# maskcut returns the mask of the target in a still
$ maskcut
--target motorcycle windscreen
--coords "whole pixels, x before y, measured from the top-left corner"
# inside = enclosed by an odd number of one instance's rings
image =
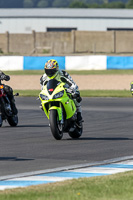
[[[47,85],[47,89],[50,95],[52,94],[55,89],[60,83],[60,82],[55,79],[52,79],[48,81]]]

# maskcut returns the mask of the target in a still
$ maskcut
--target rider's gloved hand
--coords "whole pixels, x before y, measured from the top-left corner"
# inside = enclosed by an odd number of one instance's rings
[[[73,98],[77,100],[78,104],[79,103],[83,100],[82,99],[80,95],[80,92],[78,91],[73,91],[72,96]]]
[[[68,93],[72,94],[73,92],[73,90],[69,88],[66,89],[67,93]]]
[[[1,80],[4,80],[5,79],[5,75],[3,73],[0,77]]]
[[[5,79],[3,80],[8,81],[10,80],[10,76],[6,75],[5,74]]]
[[[6,75],[4,73],[0,76],[1,80],[9,81],[10,80],[10,76]]]
[[[76,91],[75,94],[77,102],[79,103],[83,100],[82,99],[80,95],[80,92],[78,91]]]

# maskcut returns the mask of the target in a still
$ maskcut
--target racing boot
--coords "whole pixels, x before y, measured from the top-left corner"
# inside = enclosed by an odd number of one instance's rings
[[[81,112],[77,112],[77,124],[80,128],[81,127],[83,120]]]

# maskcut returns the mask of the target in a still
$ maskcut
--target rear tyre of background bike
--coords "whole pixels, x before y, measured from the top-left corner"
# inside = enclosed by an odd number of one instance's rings
[[[75,129],[73,132],[69,132],[69,135],[70,137],[75,139],[80,137],[82,135],[83,129],[83,125],[81,125],[81,128],[77,127]]]
[[[0,113],[0,128],[2,125],[2,117]]]
[[[50,126],[52,134],[56,140],[61,140],[63,136],[63,131],[61,130],[59,130],[58,121],[58,115],[56,110],[50,110],[50,114],[49,118],[50,122]]]
[[[9,125],[14,127],[17,126],[18,122],[18,116],[17,115],[13,115],[15,116],[8,117],[7,122],[8,120]]]

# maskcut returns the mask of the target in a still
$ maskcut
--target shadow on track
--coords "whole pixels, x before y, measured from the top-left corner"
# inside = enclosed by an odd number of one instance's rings
[[[49,127],[49,125],[36,125],[30,124],[32,125],[20,125],[16,126],[19,128],[20,127]]]
[[[27,127],[38,127],[36,128],[41,127],[49,127],[49,125],[37,125],[30,124],[26,125],[20,125],[16,126],[15,129],[18,128],[24,127],[22,128]],[[8,126],[3,126],[0,128],[13,128],[15,127]]]
[[[11,157],[0,157],[0,161],[24,161],[35,160],[33,159],[27,159],[23,158]]]
[[[113,141],[117,140],[115,141],[120,140],[133,140],[133,138],[122,138],[118,137],[114,138],[116,137],[112,138],[104,138],[100,137],[102,138],[88,137],[84,137],[80,138],[74,139],[71,138],[66,140],[115,140]]]

